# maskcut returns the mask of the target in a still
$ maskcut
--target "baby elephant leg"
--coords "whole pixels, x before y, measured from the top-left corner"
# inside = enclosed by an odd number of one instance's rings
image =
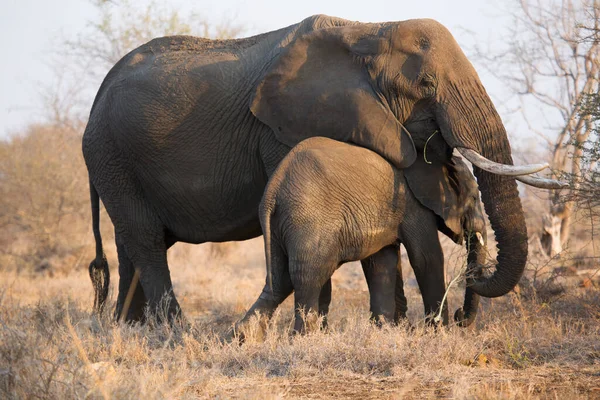
[[[293,289],[289,278],[289,274],[286,269],[282,275],[281,278],[277,283],[273,282],[273,287],[271,288],[267,282],[263,288],[261,294],[248,311],[242,321],[247,321],[252,316],[258,313],[265,316],[269,319],[280,304],[292,293]]]
[[[293,287],[290,278],[287,257],[280,248],[274,246],[272,252],[272,266],[273,270],[272,277],[272,287],[266,281],[261,293],[255,302],[247,312],[241,321],[236,324],[235,332],[243,336],[243,332],[246,325],[253,315],[259,314],[269,320],[276,309],[293,291]]]
[[[321,329],[325,329],[328,327],[328,323],[327,319],[329,308],[331,301],[332,286],[331,277],[323,286],[320,293],[319,298],[319,316],[322,317]]]
[[[337,267],[337,263],[332,261],[328,262],[324,262],[314,259],[316,257],[305,257],[304,255],[299,258],[293,257],[290,258],[290,276],[294,290],[295,296],[295,322],[294,329],[296,333],[304,333],[314,331],[318,329],[318,319],[319,307],[323,286],[330,282],[331,276]],[[327,292],[322,300],[325,301]]]
[[[388,246],[369,257],[361,261],[363,269],[369,289],[371,318],[380,324],[384,321],[393,322],[396,310],[395,298],[399,250],[397,246]]]

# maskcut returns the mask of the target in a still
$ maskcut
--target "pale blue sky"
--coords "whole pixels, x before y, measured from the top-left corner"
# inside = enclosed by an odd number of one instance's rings
[[[496,6],[497,0],[429,0],[417,1],[395,0],[346,1],[338,0],[312,0],[292,1],[270,0],[251,1],[247,0],[220,0],[214,1],[172,0],[167,3],[183,13],[195,11],[209,20],[219,21],[226,17],[246,28],[245,36],[276,29],[295,23],[310,15],[321,13],[364,22],[390,21],[424,17],[436,19],[448,27],[462,46],[472,45],[474,40],[483,45],[497,41],[506,28],[509,21]],[[47,65],[62,38],[73,38],[84,29],[87,23],[96,17],[94,8],[88,0],[0,0],[2,5],[0,16],[0,47],[4,54],[0,67],[0,137],[6,137],[7,133],[17,131],[29,123],[40,120],[42,107],[39,93],[40,83],[51,83],[55,75]],[[484,84],[498,105],[499,99],[507,97],[501,84],[478,68]],[[512,118],[503,115],[510,128]],[[517,130],[522,128],[522,124],[515,121]]]

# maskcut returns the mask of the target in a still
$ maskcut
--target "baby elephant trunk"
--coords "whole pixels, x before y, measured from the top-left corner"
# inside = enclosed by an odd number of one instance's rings
[[[482,231],[471,231],[467,233],[466,238],[467,260],[465,296],[463,306],[457,309],[454,315],[454,319],[459,327],[468,327],[473,323],[477,315],[480,296],[472,290],[471,286],[482,274],[482,265],[485,263],[487,250],[486,243],[486,232],[484,228]]]

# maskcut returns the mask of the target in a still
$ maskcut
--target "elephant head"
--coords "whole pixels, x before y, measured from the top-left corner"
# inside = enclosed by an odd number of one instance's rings
[[[310,25],[310,29],[299,27],[295,36],[281,44],[275,51],[258,82],[249,107],[255,116],[270,127],[281,142],[292,146],[308,136],[325,136],[363,146],[375,151],[399,168],[405,169],[413,165],[433,132],[420,126],[434,126],[449,149],[457,148],[485,169],[495,170],[484,165],[487,160],[507,166],[513,165],[510,145],[504,125],[476,72],[449,31],[439,23],[428,19],[376,24],[360,24],[318,15],[302,22]],[[508,293],[517,283],[523,272],[527,255],[527,234],[524,216],[514,176],[502,176],[474,166],[474,171],[489,220],[495,233],[498,249],[496,272],[489,277],[480,279],[471,286],[475,292],[486,297],[496,297]],[[427,185],[410,185],[417,197],[426,195]],[[483,156],[484,163],[479,163],[478,156]],[[519,170],[514,175],[527,172]]]

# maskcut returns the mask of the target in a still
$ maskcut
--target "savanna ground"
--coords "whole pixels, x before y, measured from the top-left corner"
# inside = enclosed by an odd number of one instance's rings
[[[19,272],[7,267],[0,272],[0,398],[184,398],[465,398],[472,399],[521,398],[600,398],[600,288],[594,270],[564,266],[574,263],[553,260],[528,264],[528,283],[503,298],[483,301],[475,324],[467,329],[455,327],[435,331],[422,325],[422,301],[409,265],[404,262],[405,288],[409,304],[409,319],[417,328],[385,326],[379,329],[368,322],[368,293],[359,263],[344,265],[334,275],[330,330],[301,337],[291,336],[293,303],[288,299],[280,308],[264,337],[249,335],[242,346],[220,340],[254,300],[263,286],[265,273],[262,238],[237,244],[192,246],[178,244],[168,253],[176,294],[193,329],[184,330],[150,323],[146,326],[117,324],[111,318],[118,278],[112,243],[107,244],[112,271],[110,312],[99,318],[91,314],[92,292],[86,265],[93,252],[88,246],[69,273]],[[445,242],[449,282],[464,261],[461,248]],[[449,292],[451,314],[461,302],[463,288],[454,286]]]

